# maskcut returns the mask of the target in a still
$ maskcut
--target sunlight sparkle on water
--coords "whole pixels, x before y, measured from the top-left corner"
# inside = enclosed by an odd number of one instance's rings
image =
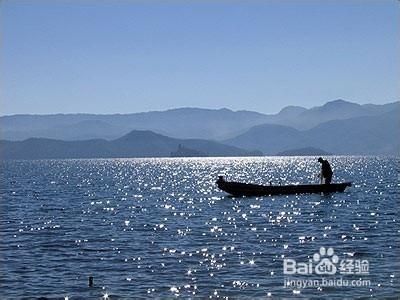
[[[361,255],[375,264],[376,272],[370,275],[379,288],[350,290],[301,290],[301,296],[320,297],[324,296],[352,298],[359,295],[383,298],[396,288],[396,269],[387,269],[398,256],[399,211],[393,209],[399,188],[396,175],[397,160],[357,157],[331,157],[336,181],[352,180],[358,183],[344,193],[326,196],[316,195],[303,195],[245,198],[231,198],[217,188],[215,182],[218,174],[225,174],[227,180],[265,184],[310,183],[320,167],[313,157],[263,158],[144,159],[11,162],[6,167],[20,180],[8,182],[4,203],[8,210],[16,213],[14,219],[6,219],[5,243],[6,251],[17,251],[30,263],[39,261],[56,269],[55,261],[62,259],[71,269],[47,276],[48,270],[38,268],[35,272],[40,276],[49,277],[49,287],[62,281],[69,284],[69,298],[73,298],[82,291],[75,276],[81,276],[82,265],[88,270],[96,270],[96,278],[114,292],[109,297],[143,298],[147,297],[166,298],[176,295],[188,298],[196,294],[199,298],[216,297],[226,298],[264,296],[281,298],[297,296],[297,290],[279,288],[283,257],[301,259],[307,255],[311,257],[319,247],[334,245],[336,254],[347,257]],[[37,183],[54,181],[50,189],[41,189]],[[39,252],[49,246],[60,247],[63,251]],[[63,247],[67,238],[73,242],[70,248]],[[37,288],[46,289],[47,282],[43,281]],[[22,298],[15,288],[15,298]],[[81,296],[89,298],[94,296],[86,294]]]

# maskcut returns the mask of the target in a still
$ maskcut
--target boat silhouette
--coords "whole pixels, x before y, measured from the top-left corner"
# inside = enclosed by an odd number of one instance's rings
[[[324,193],[344,192],[345,188],[350,186],[353,184],[350,182],[337,183],[325,184],[312,184],[290,185],[261,185],[245,183],[235,182],[230,182],[226,180],[220,175],[216,183],[218,188],[228,193],[233,196],[259,196],[278,195],[301,194]]]

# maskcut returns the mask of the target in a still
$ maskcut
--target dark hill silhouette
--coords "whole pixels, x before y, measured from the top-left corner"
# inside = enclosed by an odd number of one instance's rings
[[[64,141],[51,139],[37,138],[32,138],[22,141],[0,141],[0,157],[3,159],[36,159],[59,158],[106,158],[129,157],[169,157],[171,153],[177,149],[179,145],[201,152],[206,153],[210,156],[238,156],[263,155],[259,152],[243,150],[233,146],[228,146],[217,142],[195,139],[176,139],[165,136],[149,131],[139,131],[135,130],[117,139],[110,141],[100,139],[96,139],[81,141]]]

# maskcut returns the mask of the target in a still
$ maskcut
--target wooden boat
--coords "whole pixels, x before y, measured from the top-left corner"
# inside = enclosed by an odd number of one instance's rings
[[[336,183],[326,184],[313,184],[291,185],[272,185],[268,186],[252,184],[225,181],[224,177],[219,175],[219,179],[216,181],[218,188],[234,196],[260,196],[277,195],[300,194],[323,193],[344,192],[345,188],[351,186],[351,182]]]

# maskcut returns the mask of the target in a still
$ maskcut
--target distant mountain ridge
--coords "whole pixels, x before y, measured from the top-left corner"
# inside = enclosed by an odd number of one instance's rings
[[[218,139],[222,137],[234,136],[237,131],[241,131],[260,123],[264,122],[265,115],[248,111],[240,111],[234,112],[228,109],[221,109],[217,110],[193,108],[179,108],[170,110],[128,114],[101,115],[89,114],[69,114],[47,115],[26,115],[4,116],[0,117],[0,127],[2,131],[2,138],[10,140],[22,140],[31,137],[41,137],[65,140],[76,140],[87,139],[91,133],[91,138],[114,139],[133,130],[150,130],[157,133],[177,138],[197,138]],[[88,130],[82,123],[89,122],[102,122],[104,127],[100,130]],[[69,134],[72,128],[75,129],[75,135]],[[79,124],[83,125],[80,130],[76,130]],[[85,137],[81,136],[80,132],[86,132]]]
[[[193,108],[184,108],[144,113],[105,115],[83,114],[33,115],[0,116],[1,141],[2,149],[13,149],[18,153],[25,153],[21,145],[30,149],[32,155],[39,158],[39,154],[32,154],[34,150],[40,153],[40,148],[47,156],[76,157],[110,157],[169,156],[173,153],[178,156],[188,155],[231,156],[251,155],[252,151],[258,150],[267,155],[274,155],[295,149],[310,148],[318,148],[334,154],[399,154],[400,148],[400,101],[382,105],[368,104],[361,105],[340,99],[309,109],[299,106],[289,106],[284,108],[277,114],[267,115],[249,111],[233,111],[225,108],[217,110]],[[178,152],[179,143],[187,150]],[[21,157],[16,154],[9,157]],[[141,145],[135,141],[143,141]],[[68,145],[70,150],[64,149]]]
[[[400,101],[380,105],[370,104],[364,104],[362,105],[340,99],[328,102],[321,106],[317,106],[312,108],[301,111],[295,116],[284,120],[276,120],[272,122],[266,122],[264,123],[278,124],[292,127],[301,130],[310,129],[322,123],[333,120],[343,120],[357,117],[378,115],[392,111],[400,107]]]
[[[115,139],[133,130],[150,130],[160,134],[176,138],[194,138],[218,140],[227,140],[245,132],[254,126],[268,123],[292,127],[299,130],[309,129],[321,123],[333,120],[346,119],[355,117],[379,115],[400,106],[400,101],[383,105],[368,104],[362,105],[342,100],[335,100],[318,107],[309,109],[299,106],[289,106],[282,109],[279,113],[268,115],[250,111],[233,111],[225,108],[219,109],[181,108],[162,111],[155,111],[142,113],[101,115],[89,114],[24,115],[0,116],[1,138],[9,140],[22,140],[32,137],[38,137],[65,140],[83,140],[97,138],[101,138],[110,140]]]
[[[298,130],[288,126],[269,124],[260,125],[253,127],[246,132],[234,138],[223,141],[227,144],[232,145],[246,149],[258,149],[262,151],[267,155],[271,155],[293,149],[309,147],[324,149],[329,152],[335,154],[391,154],[398,155],[400,147],[400,107],[389,112],[378,115],[357,117],[343,120],[333,120],[322,123],[308,130]]]

